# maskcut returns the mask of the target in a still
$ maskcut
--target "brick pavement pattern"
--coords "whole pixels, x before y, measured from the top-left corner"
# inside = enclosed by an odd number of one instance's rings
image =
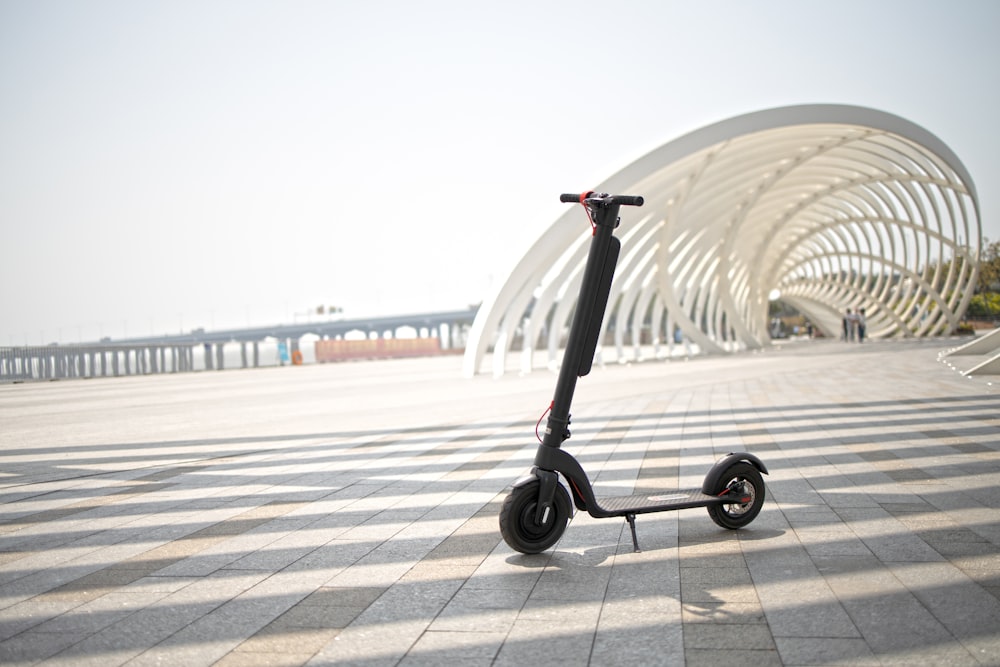
[[[1000,390],[987,378],[969,379],[938,358],[955,340],[849,343],[833,341],[790,343],[757,354],[598,367],[577,387],[570,451],[580,459],[602,496],[697,486],[715,459],[732,450],[752,451],[768,464],[767,501],[758,520],[739,532],[721,530],[702,509],[640,516],[636,521],[642,551],[634,554],[627,523],[577,514],[558,545],[542,555],[513,553],[500,538],[496,517],[508,486],[531,467],[535,422],[550,401],[555,375],[543,369],[524,377],[462,379],[456,357],[0,386],[0,664],[96,666],[404,665],[999,665],[1000,651]]]

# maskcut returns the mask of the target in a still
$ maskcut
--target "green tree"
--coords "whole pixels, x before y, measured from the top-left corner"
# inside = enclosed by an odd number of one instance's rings
[[[979,266],[979,275],[976,288],[976,293],[984,293],[1000,291],[1000,241],[991,242],[984,237]]]
[[[1000,316],[1000,293],[983,293],[974,295],[971,299],[967,310],[967,314],[972,317],[995,317]]]

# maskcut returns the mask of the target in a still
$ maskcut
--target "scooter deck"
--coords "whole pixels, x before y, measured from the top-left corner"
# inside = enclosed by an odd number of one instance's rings
[[[715,504],[722,504],[726,502],[724,497],[714,496],[703,493],[701,489],[687,489],[651,494],[596,498],[599,506],[605,516],[626,516],[630,514],[639,514],[699,507]]]
[[[625,517],[630,527],[634,550],[640,552],[636,533],[635,520],[637,515],[641,514],[701,507],[732,502],[732,498],[704,494],[701,489],[688,489],[651,494],[597,498],[598,507],[588,508],[588,512],[594,517]]]

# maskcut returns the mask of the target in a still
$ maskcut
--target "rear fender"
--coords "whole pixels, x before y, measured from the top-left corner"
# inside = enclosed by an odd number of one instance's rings
[[[754,466],[763,474],[768,474],[766,467],[762,461],[754,455],[746,452],[740,452],[736,453],[730,453],[717,461],[707,474],[703,481],[702,492],[708,495],[715,495],[715,490],[720,482],[725,471],[732,465],[739,462],[744,461]]]

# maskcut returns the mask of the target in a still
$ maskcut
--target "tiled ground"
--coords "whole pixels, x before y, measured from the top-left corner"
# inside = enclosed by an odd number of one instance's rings
[[[447,358],[0,386],[0,664],[7,665],[551,665],[999,665],[1000,650],[1000,390],[983,379],[969,380],[937,358],[954,340],[850,344],[835,342],[790,344],[759,354],[598,368],[578,386],[570,451],[579,458],[604,496],[697,486],[717,456],[741,448],[756,454],[769,466],[767,505],[754,523],[740,532],[719,530],[702,509],[642,516],[636,521],[642,551],[634,554],[626,523],[578,515],[553,550],[533,557],[515,553],[501,541],[496,519],[507,487],[532,465],[535,422],[550,400],[555,376],[542,370],[523,377],[461,379],[459,358]]]

